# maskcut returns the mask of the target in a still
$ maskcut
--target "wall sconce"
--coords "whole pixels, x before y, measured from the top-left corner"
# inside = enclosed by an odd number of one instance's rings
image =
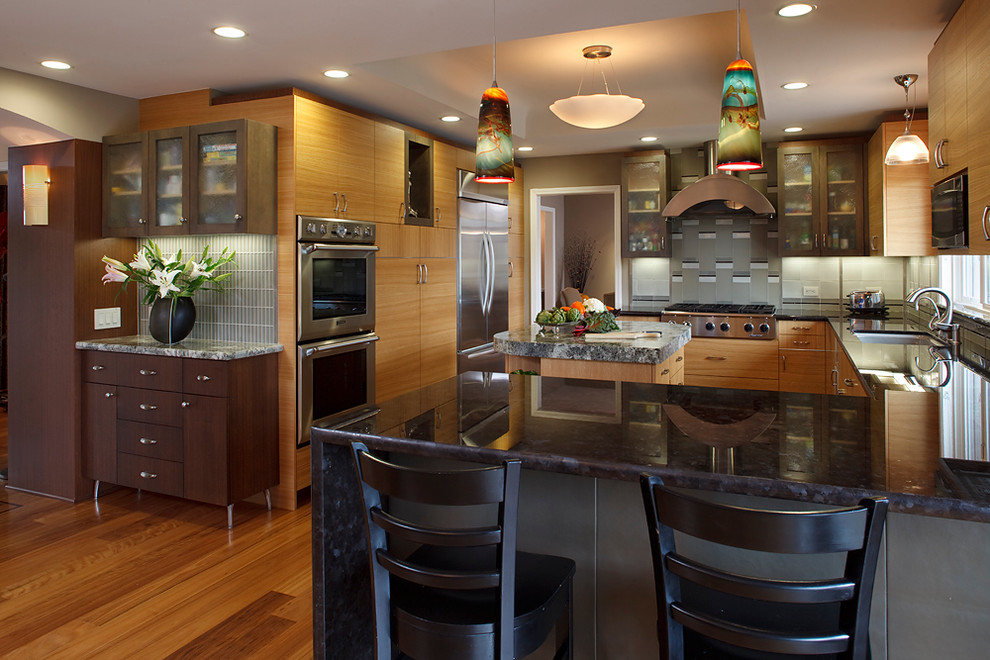
[[[24,226],[33,226],[48,225],[49,188],[50,183],[49,169],[47,165],[26,165],[22,166],[23,188]]]

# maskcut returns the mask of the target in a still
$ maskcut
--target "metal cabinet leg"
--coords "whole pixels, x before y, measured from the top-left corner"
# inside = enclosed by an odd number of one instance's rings
[[[227,524],[229,530],[233,527],[232,516],[233,508],[233,504],[229,504],[227,507]]]
[[[99,488],[100,482],[99,480],[95,480],[94,484],[93,499],[96,500],[98,499]]]
[[[267,506],[267,510],[270,511],[272,510],[272,506],[270,490],[268,487],[264,491]]]

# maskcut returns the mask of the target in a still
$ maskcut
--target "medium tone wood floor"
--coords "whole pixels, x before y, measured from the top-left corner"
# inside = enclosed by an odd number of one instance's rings
[[[226,529],[226,509],[123,488],[102,492],[97,504],[91,500],[77,504],[0,488],[0,658],[143,658],[277,658],[281,660],[312,657],[311,525],[309,503],[293,511],[266,511],[262,505],[241,502],[234,507],[234,530]],[[0,460],[6,464],[6,414],[0,411]]]

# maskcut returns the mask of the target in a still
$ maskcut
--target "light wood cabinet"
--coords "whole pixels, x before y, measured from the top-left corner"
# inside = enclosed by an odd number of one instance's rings
[[[524,188],[524,174],[523,169],[517,165],[514,168],[514,181],[508,185],[508,197],[509,201],[508,216],[509,234],[525,234],[525,222],[524,217],[525,211]]]
[[[215,123],[172,128],[104,138],[103,193],[104,205],[103,236],[136,237],[185,234],[250,233],[276,233],[276,127],[259,122],[240,119]]]
[[[433,168],[434,194],[434,226],[452,229],[457,229],[457,199],[458,193],[457,148],[442,142],[434,141]]]
[[[931,198],[928,168],[927,164],[886,166],[884,160],[887,150],[894,140],[904,133],[906,124],[903,120],[882,123],[868,143],[867,153],[869,217],[868,248],[870,256],[923,256],[936,254],[931,244]],[[928,144],[928,120],[912,120],[911,132]]]
[[[826,366],[827,370],[826,393],[835,395],[864,397],[869,395],[853,362],[846,352],[834,330],[830,326],[826,334]]]
[[[785,392],[798,392],[822,394],[826,393],[825,364],[825,321],[779,321],[777,326],[779,355],[778,382],[779,390]]]
[[[763,390],[778,390],[777,370],[769,366],[777,364],[778,348],[776,341],[761,341],[742,339],[692,338],[685,348],[684,384],[690,386],[720,387]]]
[[[404,130],[379,122],[375,124],[374,201],[374,219],[376,223],[397,224],[404,224],[405,220]]]
[[[985,90],[986,73],[990,68],[990,3],[969,1],[964,4],[967,29],[966,49],[967,63],[967,88],[969,99],[967,106],[968,133],[967,138],[968,149],[967,154],[969,197],[969,254],[990,254],[990,129],[990,107]]]
[[[684,381],[685,350],[683,347],[666,360],[658,364],[568,359],[540,358],[506,355],[506,370],[510,372],[518,369],[537,371],[541,376],[626,382],[683,385]]]
[[[865,210],[864,143],[858,138],[841,138],[832,140],[779,143],[778,152],[778,167],[780,207],[779,218],[780,247],[782,256],[848,256],[865,255]]]
[[[929,164],[930,182],[934,184],[959,172],[967,167],[968,158],[967,57],[967,10],[982,3],[982,1],[963,3],[938,39],[929,55],[929,111],[930,157]]]
[[[277,356],[272,354],[227,361],[93,351],[81,352],[83,379],[83,471],[87,478],[223,506],[228,506],[278,484]]]
[[[305,215],[371,221],[375,219],[375,171],[375,122],[318,102],[300,98],[296,102],[296,130],[307,138],[296,142],[296,212]]]

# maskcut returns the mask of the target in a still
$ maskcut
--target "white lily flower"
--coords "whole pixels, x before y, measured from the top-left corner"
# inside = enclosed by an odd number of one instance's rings
[[[589,298],[583,303],[586,310],[591,313],[595,313],[607,311],[606,307],[603,302],[596,298]]]
[[[144,251],[143,250],[134,256],[134,260],[129,264],[132,269],[146,271],[151,270],[152,267]]]
[[[151,273],[149,278],[151,285],[158,288],[158,295],[163,298],[173,291],[177,292],[181,290],[172,282],[180,271],[176,270],[167,271],[160,269],[154,269]]]
[[[208,278],[212,278],[212,274],[206,270],[205,265],[199,262],[192,260],[190,260],[189,264],[191,268],[189,275],[190,279],[195,279],[201,276]]]
[[[102,278],[103,283],[106,284],[112,282],[126,282],[128,278],[126,274],[119,270],[109,263],[106,264],[106,273]]]

